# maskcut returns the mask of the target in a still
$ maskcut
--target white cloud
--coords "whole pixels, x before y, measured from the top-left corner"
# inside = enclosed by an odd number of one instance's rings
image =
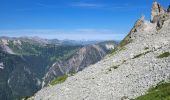
[[[93,3],[79,2],[73,2],[75,3],[71,3],[70,6],[79,7],[93,8],[103,7],[105,5],[101,4]]]
[[[117,10],[124,11],[132,11],[138,9],[145,9],[148,7],[144,5],[142,5],[138,6],[140,5],[135,5],[127,3],[118,4],[110,3],[111,4],[107,3],[96,3],[90,2],[92,3],[88,2],[72,2],[72,3],[68,5],[75,7],[88,8],[98,8],[106,10],[117,11]]]
[[[124,38],[126,34],[122,34],[111,31],[113,30],[103,29],[98,30],[94,29],[79,29],[67,31],[57,30],[49,30],[40,29],[36,30],[0,30],[0,36],[5,36],[16,37],[31,36],[31,37],[33,36],[37,36],[43,38],[54,39],[54,38],[62,40],[64,39],[77,40],[120,40]]]

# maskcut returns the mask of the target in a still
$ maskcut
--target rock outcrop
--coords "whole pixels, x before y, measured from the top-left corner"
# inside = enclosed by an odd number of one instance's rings
[[[170,4],[167,10],[168,14],[170,11]]]
[[[157,24],[157,30],[160,30],[162,27],[165,21],[170,18],[169,8],[170,9],[169,7],[167,10],[162,9],[164,8],[160,6],[162,5],[158,4],[160,3],[154,2],[152,8],[152,10],[151,15],[152,13],[151,18],[151,22]]]
[[[43,89],[34,95],[36,96],[30,99],[39,100],[123,100],[127,99],[127,100],[135,98],[141,95],[145,94],[148,89],[156,85],[162,81],[168,81],[170,78],[170,56],[166,56],[161,58],[158,57],[166,52],[170,52],[170,18],[166,16],[166,20],[162,19],[164,17],[159,17],[158,20],[165,20],[161,27],[160,26],[158,31],[157,24],[146,21],[142,22],[145,27],[141,30],[133,31],[133,34],[131,34],[132,41],[118,47],[122,47],[122,49],[118,49],[118,51],[116,51],[111,55],[106,57],[102,60],[96,64],[90,66],[75,75],[68,78],[64,83],[53,86],[47,87]],[[160,6],[157,5],[157,3],[154,3],[155,7],[154,7],[156,12],[160,13]],[[157,17],[157,13],[152,15]]]
[[[165,14],[166,11],[162,8],[164,7],[160,7],[162,6],[158,3],[156,2],[154,2],[152,8],[151,16],[151,20],[153,23],[157,21],[159,15],[164,14]]]

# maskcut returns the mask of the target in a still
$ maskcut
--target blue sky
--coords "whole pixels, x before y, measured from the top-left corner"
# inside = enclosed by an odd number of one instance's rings
[[[151,7],[153,0],[0,0],[0,36],[37,36],[45,38],[52,38],[65,39],[80,40],[84,39],[85,40],[120,40],[124,38],[128,33],[132,27],[135,21],[143,14],[149,21],[150,15]],[[170,4],[170,0],[157,0],[162,6],[166,7]]]

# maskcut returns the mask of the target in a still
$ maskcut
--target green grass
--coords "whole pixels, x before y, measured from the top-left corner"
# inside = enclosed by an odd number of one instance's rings
[[[128,38],[130,37],[128,36],[124,38],[119,44],[116,48],[111,51],[111,55],[113,55],[120,51],[127,49],[125,47],[125,46],[133,41],[131,40],[133,39]]]
[[[169,52],[165,52],[156,57],[159,58],[164,58],[170,56],[170,53]]]
[[[150,89],[148,91],[146,94],[136,98],[137,99],[130,99],[133,100],[170,100],[170,83],[161,83],[157,85],[157,86]]]
[[[132,42],[132,40],[127,37],[122,41],[120,42],[119,46],[122,47],[123,47],[128,44]]]
[[[126,48],[124,47],[120,47],[122,48],[118,47],[114,49],[113,49],[110,54],[112,54],[110,56],[114,55],[120,51],[126,50]]]
[[[134,56],[132,59],[138,58],[142,56],[147,54],[148,53],[152,51],[148,51],[143,53],[142,53]]]
[[[53,85],[51,86],[62,83],[68,78],[68,75],[62,75],[64,76],[60,76],[50,82],[50,85]]]
[[[132,59],[138,58],[143,55],[145,54],[142,53],[140,54],[139,54],[133,57],[135,58]]]
[[[32,96],[28,96],[24,97],[21,99],[19,100],[27,100]]]

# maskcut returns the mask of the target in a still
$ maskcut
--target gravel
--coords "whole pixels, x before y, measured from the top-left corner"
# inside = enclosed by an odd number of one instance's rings
[[[170,19],[165,21],[163,27],[159,30],[156,29],[156,24],[144,21],[144,25],[145,25],[144,29],[136,32],[131,35],[133,41],[125,46],[124,49],[113,55],[109,55],[104,59],[96,64],[92,65],[80,72],[79,72],[73,76],[69,77],[64,83],[53,86],[43,88],[43,89],[36,93],[34,97],[29,99],[42,100],[126,100],[137,97],[143,94],[145,94],[148,89],[152,86],[154,86],[163,80],[169,80],[170,76],[170,57],[160,58],[156,57],[165,52],[170,52]],[[113,66],[118,66],[118,68],[114,69]],[[140,54],[142,54],[135,58],[134,57]]]

